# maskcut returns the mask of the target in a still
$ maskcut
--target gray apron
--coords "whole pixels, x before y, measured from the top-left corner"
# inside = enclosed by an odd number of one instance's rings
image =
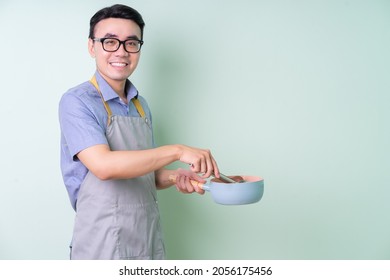
[[[71,249],[71,259],[165,259],[165,252],[158,208],[154,172],[133,179],[107,180],[103,181],[99,179],[92,173],[88,172],[82,184],[78,195],[76,216]],[[101,97],[108,114],[108,123],[106,135],[111,150],[142,150],[152,148],[152,132],[149,120],[144,117],[133,117],[112,115],[108,105]],[[141,116],[144,114],[141,106],[132,100]],[[91,81],[101,94],[96,82],[93,78]]]

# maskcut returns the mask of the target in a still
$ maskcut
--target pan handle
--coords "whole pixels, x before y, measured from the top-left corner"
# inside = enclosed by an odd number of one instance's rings
[[[204,184],[194,180],[190,180],[190,183],[195,187],[197,186],[204,190],[208,191],[210,190],[209,186],[208,186]],[[176,182],[176,180],[177,176],[172,174],[173,175],[169,175],[169,180],[174,183]]]

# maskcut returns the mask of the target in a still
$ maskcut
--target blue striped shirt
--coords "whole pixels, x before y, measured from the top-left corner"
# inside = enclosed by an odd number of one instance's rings
[[[100,144],[108,144],[105,134],[107,122],[107,114],[100,96],[95,87],[88,81],[68,90],[62,97],[59,104],[59,117],[61,132],[61,169],[63,178],[72,206],[76,211],[76,204],[78,192],[81,184],[87,174],[88,170],[78,159],[76,155],[81,151],[89,147]],[[121,115],[125,116],[140,117],[134,105],[130,100],[134,97],[139,99],[147,117],[151,122],[151,113],[145,99],[138,95],[138,91],[128,79],[125,89],[130,104],[125,104],[98,72],[96,71],[95,76],[104,99],[109,105],[113,115]]]

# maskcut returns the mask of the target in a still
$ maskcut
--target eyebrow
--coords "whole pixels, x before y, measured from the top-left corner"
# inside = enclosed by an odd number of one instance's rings
[[[104,38],[116,38],[119,37],[115,34],[110,33],[106,33],[104,36]]]
[[[106,33],[104,36],[104,38],[117,38],[119,37],[115,34],[111,33]],[[132,36],[129,36],[125,39],[135,39],[139,40],[138,36],[134,35],[130,35]]]

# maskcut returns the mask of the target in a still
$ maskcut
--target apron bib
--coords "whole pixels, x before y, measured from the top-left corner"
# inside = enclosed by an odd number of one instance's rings
[[[155,182],[154,171],[138,178],[115,180],[101,180],[89,171],[80,187],[77,203],[77,207],[71,253],[71,259],[165,259],[165,252],[160,221]],[[108,122],[106,135],[111,150],[142,150],[152,148],[152,131],[149,120],[145,116],[138,99],[133,98],[132,101],[142,117],[133,117],[112,115],[110,108],[103,98],[94,76],[90,81],[97,89],[102,98],[103,103],[108,114]]]

